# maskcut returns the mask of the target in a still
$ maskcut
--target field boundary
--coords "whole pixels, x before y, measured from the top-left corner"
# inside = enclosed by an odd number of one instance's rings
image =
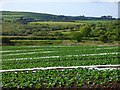
[[[33,68],[19,69],[14,69],[4,70],[0,70],[0,74],[2,72],[12,72],[25,71],[31,71],[44,70],[58,70],[71,69],[83,68],[94,69],[100,70],[104,70],[111,69],[109,70],[116,69],[120,69],[120,65],[92,65],[90,66],[76,66],[62,67],[63,66],[59,67],[47,67],[43,68],[45,67],[37,68]]]

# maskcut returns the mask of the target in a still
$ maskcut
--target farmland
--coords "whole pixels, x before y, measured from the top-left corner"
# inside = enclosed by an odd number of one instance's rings
[[[118,46],[97,46],[83,45],[79,46],[63,45],[49,45],[43,46],[3,46],[2,57],[2,69],[4,70],[17,69],[38,68],[45,67],[43,68],[52,67],[61,67],[66,66],[64,67],[76,66],[80,66],[101,65],[118,65],[119,63],[119,58],[118,54],[119,54],[118,50]],[[65,87],[112,87],[119,87],[120,81],[119,73],[120,71],[119,69],[111,70],[110,69],[104,70],[105,69],[101,70],[82,68],[77,68],[73,69],[64,69],[42,70],[22,71],[4,72],[2,73],[3,79],[2,77],[3,83],[3,88],[36,88]]]
[[[107,46],[102,47],[100,46],[18,46],[3,46],[2,56],[3,60],[3,69],[7,69],[24,68],[29,68],[42,67],[59,66],[73,66],[88,65],[105,64],[118,64],[118,47],[112,46],[107,47]],[[13,65],[14,64],[16,65]]]
[[[118,49],[119,47],[119,39],[120,41],[119,35],[120,33],[118,29],[119,25],[119,20],[114,18],[109,18],[110,16],[93,17],[75,16],[67,16],[47,14],[27,12],[15,12],[3,11],[2,24],[1,23],[2,29],[2,36],[0,36],[0,39],[2,39],[2,51],[1,49],[2,57],[2,65],[1,63],[2,68],[0,71],[2,81],[1,88],[9,90],[9,89],[13,90],[20,89],[26,90],[35,89],[41,89],[45,90],[45,88],[87,88],[91,89],[96,88],[105,88],[113,90],[120,90],[120,66],[119,55],[120,53]]]

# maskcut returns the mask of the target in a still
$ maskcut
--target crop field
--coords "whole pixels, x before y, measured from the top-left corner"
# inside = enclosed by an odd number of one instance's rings
[[[38,24],[49,25],[55,25],[53,26],[60,25],[64,26],[68,25],[66,26],[73,25],[79,25],[84,23],[71,22],[52,22],[48,21],[50,22],[31,22],[28,24],[33,24],[40,25]]]
[[[83,45],[79,46],[63,45],[64,46],[58,45],[53,45],[49,46],[45,45],[47,46],[3,46],[2,49],[2,70],[14,70],[11,72],[1,72],[2,74],[2,88],[39,88],[60,87],[108,87],[106,88],[113,87],[120,87],[120,70],[118,69],[105,69],[101,70],[97,69],[80,68],[66,69],[40,70],[36,70],[16,71],[16,69],[24,69],[39,68],[60,67],[84,66],[97,65],[118,65],[120,64],[119,59],[119,55],[118,46],[97,46]]]

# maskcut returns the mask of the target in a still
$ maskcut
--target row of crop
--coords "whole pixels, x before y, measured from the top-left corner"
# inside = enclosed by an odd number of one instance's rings
[[[8,48],[6,49],[4,45],[4,50],[17,51],[17,52],[10,53],[12,52],[7,53],[3,53],[2,66],[3,69],[21,68],[27,68],[40,67],[57,66],[73,66],[88,65],[105,64],[119,64],[119,56],[117,52],[118,51],[118,47],[108,46],[19,46],[21,47],[5,46]],[[22,51],[23,49],[23,53]],[[100,53],[101,52],[103,53]]]
[[[21,49],[25,49],[38,48],[63,48],[76,47],[86,47],[86,45],[79,46],[75,46],[67,45],[46,45],[42,46],[44,45],[38,45],[40,46],[36,45],[35,46],[33,45],[24,46],[20,45],[22,46],[2,46],[3,48],[3,50],[10,50]],[[93,46],[89,46],[87,45],[89,47],[93,47]],[[96,46],[94,46],[94,47],[98,47]]]
[[[74,46],[76,47],[69,47],[71,48],[65,47],[63,48],[59,47],[61,48],[55,47],[40,47],[29,49],[31,48],[23,49],[11,50],[7,50],[3,51],[5,50],[2,51],[3,59],[12,58],[16,58],[25,57],[29,55],[29,53],[31,57],[31,53],[33,57],[40,56],[59,56],[73,54],[73,55],[78,54],[78,55],[83,54],[88,54],[103,53],[116,52],[118,51],[118,47],[108,47],[104,48],[103,46],[103,48],[91,47],[85,47],[87,48],[82,47],[78,47]],[[50,53],[46,53],[49,51],[51,51]],[[41,52],[46,52],[45,54]]]
[[[118,55],[120,52],[105,53],[91,54],[77,54],[73,55],[75,54],[63,55],[58,55],[58,57],[55,53],[55,56],[50,55],[52,56],[47,56],[48,54],[52,52],[53,51],[49,51],[45,52],[40,53],[42,54],[34,53],[36,55],[30,55],[32,56],[27,55],[29,56],[25,55],[27,56],[21,54],[21,55],[20,59],[19,56],[18,58],[16,53],[16,57],[15,59],[15,56],[10,56],[11,58],[8,57],[8,55],[5,59],[4,57],[2,61],[4,62],[5,61],[12,61],[17,60],[15,61],[22,60],[32,60],[37,59],[41,60],[51,58],[51,59],[56,58],[72,58],[70,57],[83,58],[84,60],[85,56],[87,58],[88,56],[88,59],[90,55],[91,56],[94,58],[94,57],[101,58],[99,57],[109,58],[114,57],[118,58],[120,56]]]
[[[28,57],[28,54],[30,58],[31,56],[33,57],[37,57],[40,56],[38,57],[51,56],[60,56],[71,55],[75,55],[88,54],[92,54],[107,53],[111,53],[116,52],[119,50],[117,48],[113,49],[99,49],[101,50],[97,49],[93,48],[94,49],[90,49],[76,48],[71,48],[73,49],[67,48],[55,48],[57,49],[52,48],[48,49],[50,48],[45,49],[41,48],[43,49],[39,48],[40,49],[35,49],[35,52],[34,49],[30,50],[26,51],[28,50],[23,50],[23,52],[16,52],[10,53],[12,52],[6,53],[1,54],[3,55],[3,59],[8,59],[17,58],[21,58]]]
[[[92,48],[116,48],[116,46],[95,46],[81,45],[77,46],[65,45],[50,45],[52,46],[48,45],[43,45],[45,46],[2,46],[2,49],[5,50],[14,50],[18,49],[21,50],[28,49],[32,49],[45,48],[56,48],[54,49],[59,48],[81,48],[85,49]]]
[[[120,70],[102,70],[100,71],[96,70],[82,69],[78,68],[80,69],[76,69],[68,70],[67,69],[61,70],[45,70],[33,71],[15,72],[6,72],[2,73],[3,78],[2,79],[2,88],[27,88],[25,87],[32,88],[41,88],[58,87],[91,87],[98,88],[107,87],[105,88],[114,87],[120,87]]]
[[[8,50],[2,51],[2,54],[7,54],[11,53],[9,54],[14,53],[12,54],[17,53],[23,53],[32,52],[45,51],[51,51],[49,50],[56,51],[62,51],[66,49],[66,51],[74,51],[72,50],[77,51],[92,51],[96,52],[109,51],[111,52],[118,51],[118,47],[109,47],[103,48],[105,47],[101,48],[81,48],[83,47],[77,48],[78,47],[74,48],[60,48],[62,49],[56,48],[46,48],[48,49],[44,48],[40,48],[26,49],[22,49],[18,50],[20,49],[16,50]]]
[[[30,60],[39,59],[40,60],[47,59],[52,58],[50,59],[57,58],[69,58],[73,57],[78,58],[84,58],[82,59],[86,58],[84,57],[89,58],[89,55],[91,58],[91,55],[94,59],[95,57],[98,58],[102,57],[107,58],[116,57],[117,58],[120,56],[118,55],[120,52],[105,53],[101,53],[91,54],[77,54],[73,55],[75,54],[63,55],[58,55],[58,57],[55,53],[54,55],[56,56],[52,56],[51,53],[48,57],[47,55],[53,51],[47,51],[45,52],[41,52],[43,53],[39,54],[36,52],[35,51],[35,55],[30,55],[32,56],[27,55],[29,56],[25,55],[27,56],[21,55],[20,59],[19,56],[18,58],[16,53],[16,59],[15,56],[11,56],[11,58],[3,58],[2,62],[3,60],[3,62],[6,61],[12,61],[17,60],[15,61],[22,60]]]
[[[105,55],[89,56],[82,56],[74,57],[76,56],[67,57],[51,58],[36,58],[19,60],[6,60],[2,62],[2,68],[4,69],[8,69],[23,68],[29,68],[42,67],[46,67],[61,66],[75,66],[90,65],[98,65],[103,64],[101,65],[112,64],[119,64],[120,62],[119,63],[119,58],[117,54],[113,55]]]

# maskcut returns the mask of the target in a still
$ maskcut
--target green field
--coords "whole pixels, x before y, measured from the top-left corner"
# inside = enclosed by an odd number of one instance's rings
[[[119,20],[112,18],[111,19],[107,18],[88,17],[76,16],[70,16],[56,15],[40,13],[26,12],[22,12],[2,11],[2,23],[0,26],[2,26],[2,34],[0,37],[2,40],[2,44],[0,44],[2,48],[1,52],[2,54],[2,61],[0,73],[0,78],[2,75],[0,86],[3,90],[33,90],[40,89],[45,90],[45,88],[49,88],[49,90],[53,90],[52,88],[57,88],[60,90],[64,90],[61,88],[68,88],[68,90],[72,90],[69,88],[73,88],[73,90],[80,90],[78,88],[84,88],[83,89],[90,88],[86,90],[98,90],[99,87],[103,90],[120,90],[120,66],[119,55],[120,53],[118,49],[119,47],[120,33],[118,29],[119,25]]]
[[[61,88],[59,87],[66,88],[75,88],[79,87],[90,88],[104,88],[118,90],[120,82],[120,70],[109,70],[105,71],[103,70],[99,71],[97,70],[79,69],[74,69],[70,70],[58,70],[36,71],[17,72],[10,72],[4,73],[2,74],[3,78],[2,77],[3,83],[2,87],[7,88],[21,88],[26,89],[31,88],[35,89],[33,88],[48,88],[52,87]]]
[[[118,58],[119,60],[118,53],[118,47],[116,46],[92,46],[88,45],[74,46],[66,45],[68,46],[62,45],[64,46],[59,45],[55,46],[56,45],[47,46],[49,45],[43,46],[3,46],[2,57],[2,69],[4,70],[17,69],[34,68],[47,67],[74,66],[79,66],[100,65],[116,65],[120,64]],[[51,70],[23,71],[17,72],[16,71],[12,72],[3,72],[2,75],[3,84],[2,87],[5,88],[34,88],[63,87],[110,87],[116,85],[116,87],[119,87],[120,81],[120,74],[119,76],[120,71],[119,69],[111,70],[110,69],[106,70],[99,70],[101,71],[94,69],[87,69],[77,68],[79,69],[75,69]]]
[[[92,24],[104,23],[105,24],[109,22],[109,23],[113,22],[109,20],[91,20],[93,21],[89,20],[80,20],[75,22],[79,23],[83,23]]]
[[[74,24],[79,25],[83,23],[75,22],[55,22],[49,21],[47,22],[31,22],[28,24],[37,24],[35,25],[40,24],[42,24],[47,25],[45,24],[50,25],[76,25]],[[98,20],[98,22],[99,22],[99,21]]]
[[[118,54],[116,54],[118,51],[118,47],[116,46],[103,46],[105,47],[97,46],[85,46],[81,45],[83,46],[3,46],[2,56],[3,60],[2,65],[3,63],[3,69],[7,69],[24,68],[29,68],[42,67],[59,66],[76,66],[85,65],[89,65],[104,64],[102,65],[109,64],[118,64]],[[19,65],[20,64],[22,65]]]

